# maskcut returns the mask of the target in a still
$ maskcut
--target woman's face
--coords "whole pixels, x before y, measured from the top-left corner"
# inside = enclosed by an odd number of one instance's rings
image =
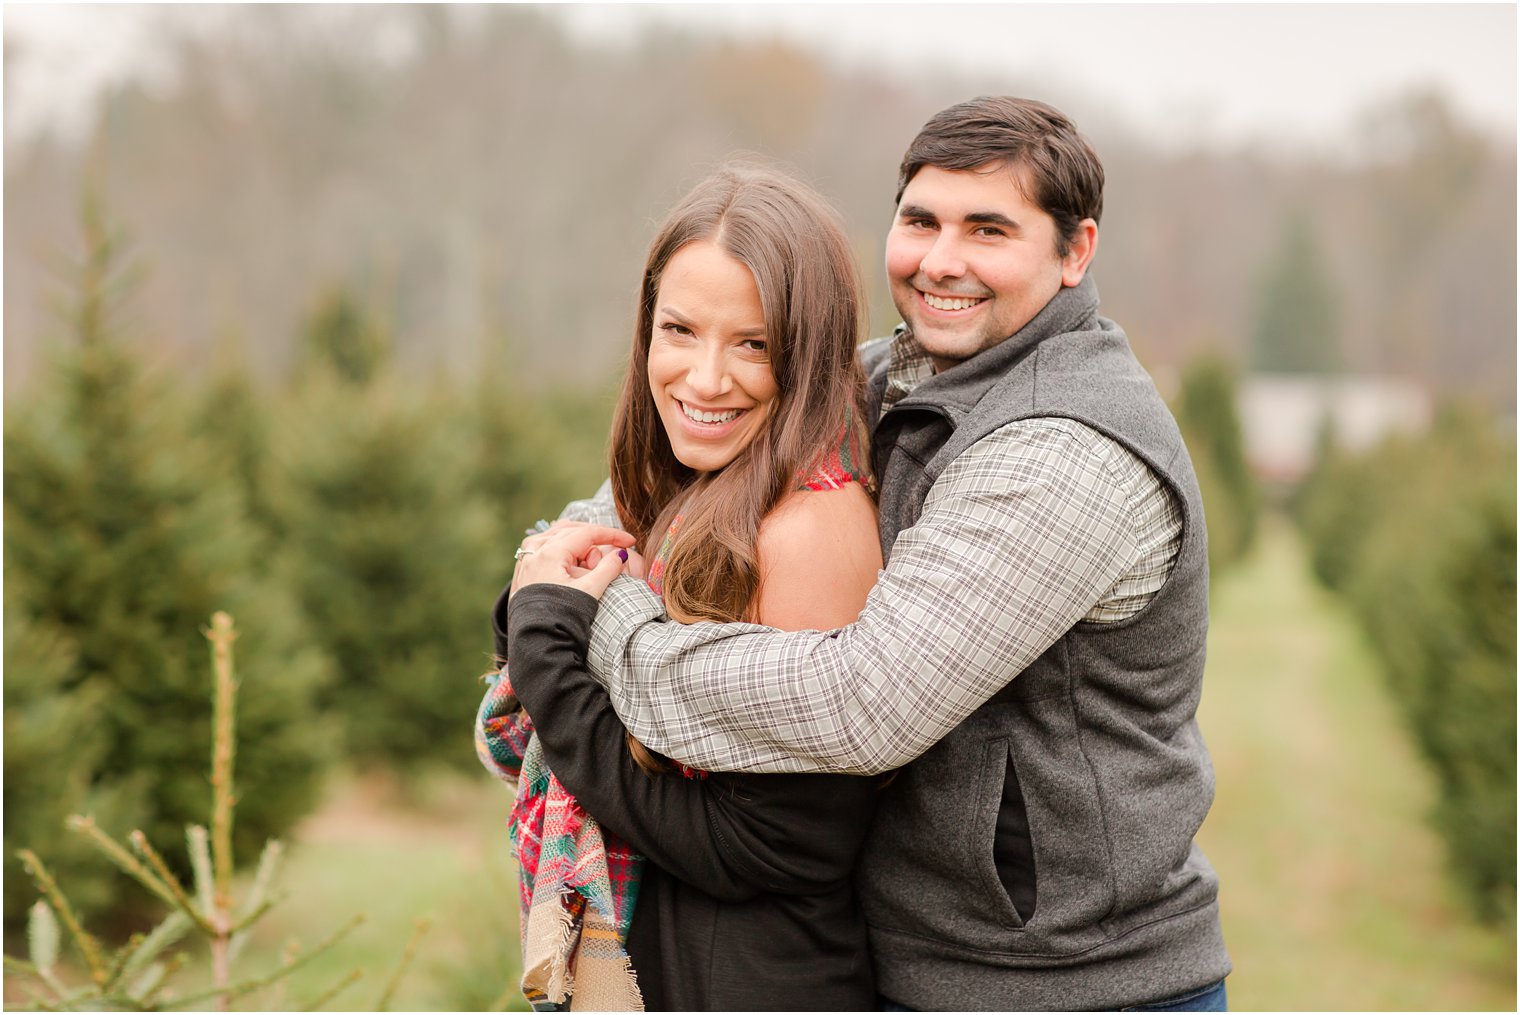
[[[694,241],[680,248],[669,261],[657,289],[647,367],[650,389],[676,458],[695,472],[712,472],[724,468],[763,431],[780,391],[769,361],[766,323],[756,282],[747,267],[711,242]]]

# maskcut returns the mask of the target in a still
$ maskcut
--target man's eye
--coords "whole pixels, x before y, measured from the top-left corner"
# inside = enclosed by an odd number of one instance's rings
[[[1004,231],[999,228],[991,226],[984,226],[977,229],[977,234],[984,237],[1001,237],[1005,235]]]

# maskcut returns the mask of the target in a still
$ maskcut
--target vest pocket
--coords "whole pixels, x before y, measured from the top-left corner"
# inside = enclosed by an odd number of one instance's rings
[[[988,740],[984,749],[975,826],[974,859],[984,887],[1004,907],[1004,920],[1009,926],[1023,927],[1033,918],[1037,903],[1037,878],[1027,812],[1008,738]]]

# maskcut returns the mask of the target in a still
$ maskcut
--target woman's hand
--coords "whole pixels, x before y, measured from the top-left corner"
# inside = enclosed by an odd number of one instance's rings
[[[552,527],[549,531],[526,538],[519,551],[511,585],[511,595],[530,584],[544,583],[573,587],[599,599],[614,577],[625,570],[629,557],[637,562],[642,574],[642,561],[629,549],[635,541],[632,535],[620,529],[582,524],[564,524]]]

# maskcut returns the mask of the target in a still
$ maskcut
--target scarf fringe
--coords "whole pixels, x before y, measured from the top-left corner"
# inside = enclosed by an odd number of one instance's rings
[[[645,1007],[631,960],[621,945],[615,926],[588,904],[588,900],[573,889],[561,887],[553,907],[537,905],[530,908],[524,950],[524,970],[520,985],[524,998],[537,1008],[567,1009],[573,1011],[614,1011],[643,1012]]]
[[[521,987],[525,997],[530,1001],[545,1000],[561,1006],[569,999],[573,986],[573,974],[569,967],[570,957],[579,939],[579,917],[576,903],[585,904],[574,890],[562,889],[553,907],[538,905],[529,908],[524,937],[524,964]]]

